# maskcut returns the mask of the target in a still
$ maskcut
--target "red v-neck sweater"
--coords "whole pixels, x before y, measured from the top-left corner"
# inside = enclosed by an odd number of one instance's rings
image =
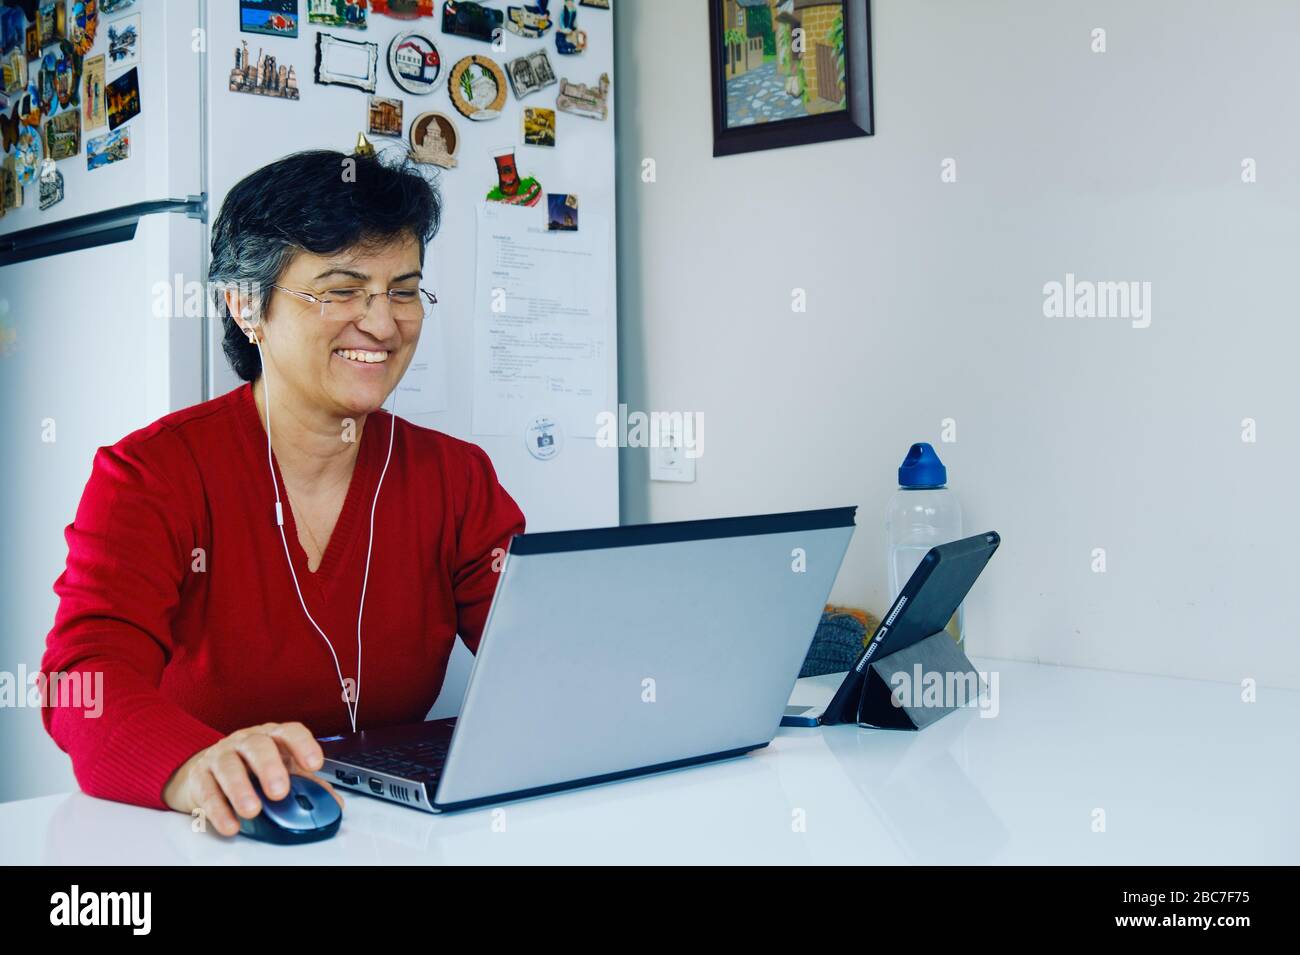
[[[75,705],[46,705],[41,712],[48,732],[71,757],[78,783],[90,795],[161,809],[164,783],[187,758],[237,729],[267,722],[301,721],[318,737],[351,728],[333,658],[300,606],[274,517],[274,495],[266,454],[266,436],[248,384],[219,398],[176,412],[98,452],[74,521],[65,531],[69,551],[66,568],[53,587],[61,600],[42,664],[43,673],[102,673],[102,712]],[[358,728],[422,720],[439,693],[456,633],[476,651],[497,579],[493,552],[525,529],[522,512],[499,483],[486,453],[475,445],[401,420],[396,427],[391,460],[378,502],[362,636]],[[284,505],[286,538],[307,606],[334,646],[344,678],[357,675],[357,622],[371,507],[388,443],[391,415],[376,411],[364,424],[351,486],[317,572],[309,572],[287,499]]]

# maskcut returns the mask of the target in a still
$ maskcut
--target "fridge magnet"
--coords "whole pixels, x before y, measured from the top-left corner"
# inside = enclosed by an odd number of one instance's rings
[[[504,15],[501,10],[490,8],[468,0],[445,0],[442,10],[442,29],[443,33],[492,43],[502,27]]]
[[[97,0],[76,0],[72,3],[69,19],[69,38],[77,54],[82,57],[92,48],[97,31],[99,15]]]
[[[530,454],[536,459],[544,461],[554,458],[563,446],[563,433],[558,423],[551,416],[543,415],[535,418],[525,428],[525,444]]]
[[[442,76],[442,66],[440,54],[432,38],[421,32],[413,30],[397,34],[389,44],[387,60],[390,74],[398,87],[411,94],[420,95],[431,93],[437,86]]]
[[[0,210],[16,209],[22,207],[23,193],[23,187],[18,178],[16,158],[12,155],[5,158],[3,165],[0,165]]]
[[[298,34],[298,23],[297,0],[239,0],[240,31],[243,32],[290,38],[296,38]]]
[[[606,119],[608,110],[608,95],[610,82],[608,74],[602,73],[597,84],[593,86],[574,83],[562,78],[560,82],[560,88],[556,103],[557,109],[578,115],[601,120]]]
[[[137,0],[100,0],[99,6],[100,12],[106,15],[110,15],[121,12],[134,5]]]
[[[533,107],[526,107],[523,112],[523,136],[525,145],[552,147],[556,145],[555,111],[547,108]]]
[[[140,13],[109,23],[107,27],[108,47],[107,53],[109,65],[113,68],[125,67],[139,64]]]
[[[94,170],[106,165],[129,158],[130,150],[129,129],[125,127],[87,140],[87,170]]]
[[[29,60],[39,59],[40,55],[41,45],[39,29],[39,22],[34,22],[26,27],[25,38],[25,48],[26,58]]]
[[[79,91],[83,62],[68,40],[61,40],[56,50],[47,50],[42,60],[37,84],[42,112],[50,115],[61,109],[79,104]]]
[[[416,162],[438,166],[444,168],[454,168],[457,164],[455,157],[459,143],[459,136],[451,119],[440,112],[427,112],[417,116],[412,125],[410,133],[410,158]]]
[[[81,114],[79,110],[66,110],[52,117],[45,123],[45,155],[48,159],[56,161],[71,158],[81,151]]]
[[[353,151],[353,155],[365,158],[372,158],[376,155],[376,151],[374,147],[366,137],[364,133],[359,133]]]
[[[433,0],[372,0],[372,8],[375,13],[398,19],[416,19],[422,17],[433,17]]]
[[[611,8],[610,0],[580,0],[580,5],[604,10],[610,10]]]
[[[873,133],[870,57],[869,0],[783,0],[770,9],[747,0],[709,0],[710,64],[713,123],[713,156],[718,156],[869,135]]]
[[[549,15],[549,0],[539,0],[536,6],[512,6],[507,8],[505,24],[506,28],[517,35],[527,38],[540,38],[551,28],[552,21]]]
[[[241,46],[235,50],[235,65],[229,76],[228,89],[232,92],[249,93],[293,100],[299,99],[299,89],[296,77],[296,69],[291,65],[277,64],[275,57],[267,55],[260,49],[256,62],[251,59],[247,41],[241,41]]]
[[[486,195],[486,200],[510,205],[529,206],[537,205],[542,193],[541,186],[534,177],[519,178],[513,146],[498,151],[494,155],[499,182]]]
[[[88,130],[97,128],[107,123],[107,115],[105,107],[105,56],[101,54],[85,60],[82,79],[81,102],[83,127]]]
[[[10,115],[0,114],[0,140],[2,140],[4,153],[9,153],[15,146],[22,123],[20,107],[22,100],[14,105]],[[28,99],[31,94],[24,94],[23,99]]]
[[[25,185],[34,179],[42,157],[42,147],[39,129],[33,125],[22,124],[19,129],[13,155],[19,185]]]
[[[66,11],[64,0],[47,0],[39,6],[36,20],[42,46],[50,44],[62,39],[66,39],[67,34]]]
[[[537,50],[506,62],[506,71],[516,98],[522,98],[557,82],[555,74],[545,50]]]
[[[3,92],[7,95],[12,95],[25,91],[28,85],[27,63],[24,49],[20,48],[11,51],[3,55]]]
[[[38,180],[39,209],[43,211],[48,209],[64,199],[64,179],[61,172],[57,168],[53,160],[48,159],[43,161]]]
[[[347,40],[323,33],[318,33],[316,39],[315,82],[324,85],[341,85],[372,93],[376,90],[377,76],[378,43]]]
[[[556,44],[557,52],[563,55],[575,55],[584,51],[587,44],[587,36],[585,31],[577,29],[577,10],[575,0],[564,0],[556,33]]]
[[[571,194],[548,194],[547,198],[548,216],[548,231],[565,231],[574,232],[578,231],[578,196]]]
[[[110,130],[116,129],[138,115],[141,110],[137,68],[132,68],[107,84],[105,88],[105,99],[108,115],[108,125]]]
[[[0,52],[7,54],[14,50],[23,51],[25,47],[25,17],[22,11],[16,7],[6,6],[0,10]]]
[[[471,120],[480,121],[495,119],[499,116],[507,97],[507,81],[504,72],[496,62],[486,56],[472,55],[459,60],[452,68],[448,76],[448,88],[450,99],[457,110]]]
[[[367,28],[368,0],[307,0],[308,22],[327,26],[344,27],[363,30]]]
[[[376,96],[370,96],[368,103],[368,126],[366,131],[372,135],[395,137],[401,137],[403,128],[403,103],[401,99]]]

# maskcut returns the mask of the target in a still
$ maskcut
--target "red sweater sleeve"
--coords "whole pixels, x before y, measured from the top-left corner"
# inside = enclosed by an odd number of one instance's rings
[[[164,426],[154,425],[98,452],[73,523],[64,531],[68,546],[67,566],[53,587],[60,600],[41,666],[49,688],[41,716],[48,732],[70,756],[76,778],[86,794],[163,810],[162,791],[169,777],[192,755],[225,735],[199,721],[159,691],[161,675],[174,650],[171,623],[199,538],[195,503],[203,498],[196,463],[179,439]],[[79,699],[67,691],[66,674],[85,688]]]
[[[515,501],[500,484],[488,455],[476,445],[468,444],[467,473],[461,485],[464,496],[460,503],[455,566],[451,572],[458,617],[458,633],[472,652],[477,651],[506,550],[512,537],[525,530],[525,518]]]

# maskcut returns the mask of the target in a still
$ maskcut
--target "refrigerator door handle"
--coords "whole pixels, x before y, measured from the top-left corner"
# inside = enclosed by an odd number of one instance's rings
[[[133,239],[140,217],[161,213],[184,213],[187,217],[207,222],[207,196],[203,194],[182,199],[166,199],[141,202],[10,233],[0,237],[0,267],[8,265]]]

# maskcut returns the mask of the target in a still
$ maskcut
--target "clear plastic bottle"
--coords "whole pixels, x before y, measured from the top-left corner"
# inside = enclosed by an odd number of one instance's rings
[[[946,469],[931,445],[926,442],[912,445],[898,470],[899,488],[891,499],[886,516],[890,603],[895,599],[929,549],[936,545],[963,538],[961,504],[947,484]],[[946,627],[960,647],[965,647],[964,613],[961,607]]]

